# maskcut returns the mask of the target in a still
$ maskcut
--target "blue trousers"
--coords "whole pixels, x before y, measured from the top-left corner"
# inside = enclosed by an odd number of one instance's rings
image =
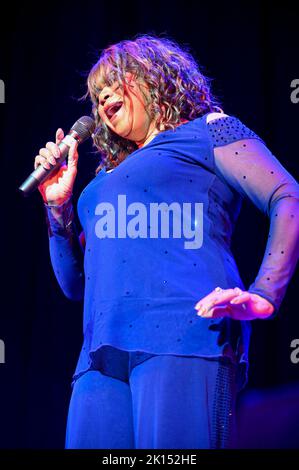
[[[131,449],[135,448],[148,449],[202,449],[234,447],[235,427],[235,400],[236,396],[235,373],[236,366],[226,358],[216,359],[170,355],[150,355],[142,362],[131,361],[132,367],[129,367],[127,379],[109,375],[109,367],[88,371],[75,381],[69,408],[66,437],[66,448],[113,449]],[[134,359],[134,353],[129,353],[130,357]]]

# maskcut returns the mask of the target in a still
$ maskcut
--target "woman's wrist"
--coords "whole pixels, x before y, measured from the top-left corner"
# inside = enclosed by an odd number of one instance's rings
[[[48,207],[57,207],[57,208],[61,207],[71,199],[72,195],[73,194],[71,194],[66,197],[62,198],[58,198],[58,199],[52,201],[50,200],[44,200],[44,204]]]
[[[55,204],[47,203],[44,204],[46,212],[48,229],[49,235],[52,235],[53,233],[58,231],[60,233],[65,230],[69,230],[72,222],[74,214],[73,215],[72,195],[71,195],[65,200],[61,204],[57,204],[58,201],[55,201]]]

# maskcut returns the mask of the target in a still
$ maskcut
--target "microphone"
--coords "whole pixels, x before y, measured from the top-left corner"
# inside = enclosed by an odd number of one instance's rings
[[[28,196],[30,194],[44,181],[50,176],[53,171],[59,167],[61,163],[65,160],[68,154],[70,146],[75,140],[80,144],[92,136],[96,126],[94,121],[91,117],[87,116],[83,116],[77,120],[68,133],[63,139],[58,146],[60,150],[61,156],[56,160],[56,164],[52,165],[52,169],[46,169],[40,164],[29,176],[18,189],[22,192],[24,196]]]

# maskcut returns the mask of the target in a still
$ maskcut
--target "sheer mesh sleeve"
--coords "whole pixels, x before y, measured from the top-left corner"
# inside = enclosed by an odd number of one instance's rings
[[[257,276],[253,283],[249,286],[248,291],[260,295],[272,303],[275,309],[272,317],[277,314],[298,260],[299,248],[299,185],[292,176],[269,150],[261,139],[252,131],[245,126],[235,117],[230,116],[219,118],[207,124],[208,132],[214,151],[215,173],[242,196],[247,197],[266,215],[270,218],[270,225],[269,234],[263,259]]]
[[[74,222],[74,213],[71,198],[63,204],[59,206],[45,204],[46,219],[48,228],[50,257],[53,269],[57,280],[62,290],[66,297],[72,300],[82,300],[84,292],[83,260],[84,256],[83,251]]]

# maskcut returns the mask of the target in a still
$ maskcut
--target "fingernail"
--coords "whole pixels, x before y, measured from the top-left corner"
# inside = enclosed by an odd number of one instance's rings
[[[198,314],[203,314],[207,312],[207,311],[206,307],[201,306],[198,310]]]
[[[229,302],[232,304],[234,304],[238,303],[238,299],[233,299]]]
[[[56,159],[54,157],[50,157],[49,160],[52,165],[56,165]]]
[[[198,310],[197,314],[196,312],[197,316],[201,316],[205,314],[206,313],[205,310],[201,309],[199,310]]]

